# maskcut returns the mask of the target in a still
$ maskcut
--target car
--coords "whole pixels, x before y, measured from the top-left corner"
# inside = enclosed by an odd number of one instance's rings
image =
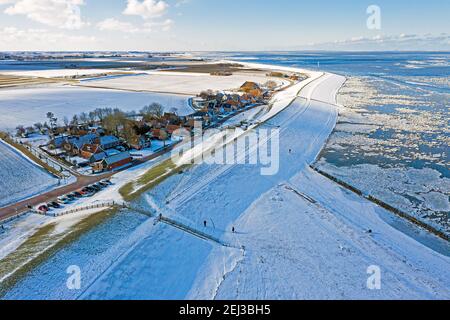
[[[102,188],[96,185],[91,185],[88,187],[96,191],[97,192],[101,190]]]
[[[37,206],[36,206],[35,210],[39,213],[44,214],[46,214],[49,210],[48,206],[45,204],[41,204]]]
[[[58,202],[54,201],[50,203],[53,207],[59,209],[57,208],[61,208],[61,206]]]
[[[65,195],[66,198],[70,201],[71,201],[75,200],[76,196],[72,193]]]
[[[110,186],[109,185],[108,183],[100,181],[98,184],[105,188],[106,187]]]
[[[76,198],[79,198],[83,197],[83,194],[77,191],[72,193]]]
[[[62,204],[66,204],[70,202],[71,200],[71,198],[67,196],[61,196],[57,198],[57,201]]]
[[[108,179],[105,179],[101,180],[101,182],[107,184],[108,185],[112,185],[112,182]]]
[[[97,190],[89,186],[84,188],[81,190],[87,194],[91,193],[95,193]]]
[[[107,186],[103,185],[99,182],[94,184],[91,186],[99,188],[99,190],[100,190],[106,187]]]
[[[84,188],[80,191],[79,191],[82,195],[84,197],[90,197],[94,195],[94,192],[89,188],[86,187]]]

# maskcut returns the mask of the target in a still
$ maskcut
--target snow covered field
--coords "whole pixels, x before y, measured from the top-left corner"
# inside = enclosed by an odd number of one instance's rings
[[[1,140],[0,141],[0,208],[17,201],[25,199],[52,188],[58,184],[58,180],[47,173],[44,169],[37,166],[30,160],[24,157],[19,151],[15,150]]]
[[[172,108],[177,108],[179,114],[184,116],[193,112],[188,103],[189,96],[166,94],[130,92],[115,90],[98,89],[73,87],[69,86],[55,86],[44,88],[30,88],[22,89],[0,90],[0,130],[5,129],[13,129],[18,125],[32,125],[37,122],[42,122],[46,121],[46,112],[53,112],[61,121],[64,116],[71,117],[76,114],[92,111],[97,108],[107,107],[120,108],[125,111],[139,111],[145,106],[155,102],[161,103],[168,111]]]
[[[6,71],[0,72],[1,74],[10,75],[20,76],[35,77],[42,77],[46,78],[61,77],[79,76],[88,75],[95,75],[116,72],[121,71],[116,69],[52,69],[48,70],[43,70],[21,71]]]
[[[270,80],[277,82],[279,86],[288,85],[289,81],[278,78],[270,78],[263,75],[243,74],[235,74],[231,76],[212,76],[208,74],[185,73],[175,72],[158,72],[145,72],[149,75],[144,75],[130,76],[104,80],[101,79],[97,80],[82,81],[80,85],[120,89],[127,90],[148,91],[192,95],[197,95],[202,91],[210,89],[213,90],[230,90],[237,89],[247,81],[251,81],[262,84]]]

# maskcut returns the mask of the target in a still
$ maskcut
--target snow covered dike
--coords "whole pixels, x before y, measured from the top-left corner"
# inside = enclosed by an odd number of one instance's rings
[[[274,111],[267,126],[281,126],[280,171],[276,176],[262,177],[259,166],[230,165],[225,167],[204,165],[194,167],[184,174],[172,177],[141,198],[142,204],[179,221],[202,228],[203,221],[208,221],[208,225],[203,231],[235,247],[230,248],[200,239],[164,224],[154,224],[154,220],[145,220],[125,238],[99,255],[98,248],[90,255],[81,255],[75,248],[62,251],[11,290],[5,298],[29,298],[130,299],[216,299],[332,299],[449,298],[450,259],[434,251],[389,225],[380,217],[387,213],[381,208],[352,194],[310,169],[309,165],[314,161],[334,127],[337,117],[333,94],[343,82],[342,76],[326,75],[314,81],[302,90],[299,98],[291,105],[278,114]],[[83,273],[83,286],[80,292],[70,291],[65,287],[67,263],[79,265]],[[381,271],[381,290],[371,290],[367,288],[368,268],[377,265]],[[100,232],[78,243],[82,247],[94,238],[106,237],[111,228],[105,228],[104,233]],[[140,168],[126,175],[138,175]],[[236,233],[231,232],[232,225],[236,228]]]

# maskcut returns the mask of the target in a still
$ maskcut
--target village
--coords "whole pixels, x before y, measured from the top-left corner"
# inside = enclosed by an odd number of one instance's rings
[[[189,100],[193,113],[187,116],[178,116],[176,107],[169,109],[161,104],[153,103],[143,108],[138,112],[125,112],[119,109],[107,108],[98,108],[88,113],[84,112],[69,119],[65,118],[60,122],[53,113],[47,113],[48,122],[42,123],[37,123],[32,127],[17,126],[16,131],[16,136],[21,144],[29,145],[38,148],[48,156],[65,165],[70,167],[81,175],[93,175],[122,170],[139,163],[145,162],[154,155],[170,149],[183,140],[183,137],[194,135],[196,127],[200,126],[204,129],[215,127],[238,114],[255,107],[267,104],[277,88],[277,82],[269,81],[262,85],[248,81],[232,92],[227,92],[208,90]]]

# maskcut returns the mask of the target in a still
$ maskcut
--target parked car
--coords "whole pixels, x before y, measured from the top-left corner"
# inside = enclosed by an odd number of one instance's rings
[[[87,187],[84,188],[79,191],[77,191],[81,193],[83,197],[89,197],[93,195],[94,195],[95,192],[89,188]]]
[[[94,192],[97,192],[101,190],[101,187],[100,187],[96,185],[91,185],[88,187],[92,189],[96,191]]]
[[[53,205],[51,206],[57,209],[62,207],[61,206],[58,202],[54,201],[49,204]]]
[[[76,199],[76,196],[72,193],[68,194],[64,196],[70,201],[74,201],[72,200]]]
[[[73,199],[67,196],[61,196],[57,198],[57,201],[62,204],[66,204],[70,202]]]
[[[108,179],[104,179],[100,181],[103,183],[106,183],[108,185],[112,185],[112,182]]]
[[[83,194],[77,191],[72,193],[76,198],[82,198],[83,196]]]
[[[48,212],[49,210],[48,206],[45,204],[41,204],[37,206],[36,206],[35,210],[39,213],[44,214]]]
[[[98,181],[98,184],[105,188],[106,187],[110,186],[109,185],[108,183],[100,181],[99,183]]]

